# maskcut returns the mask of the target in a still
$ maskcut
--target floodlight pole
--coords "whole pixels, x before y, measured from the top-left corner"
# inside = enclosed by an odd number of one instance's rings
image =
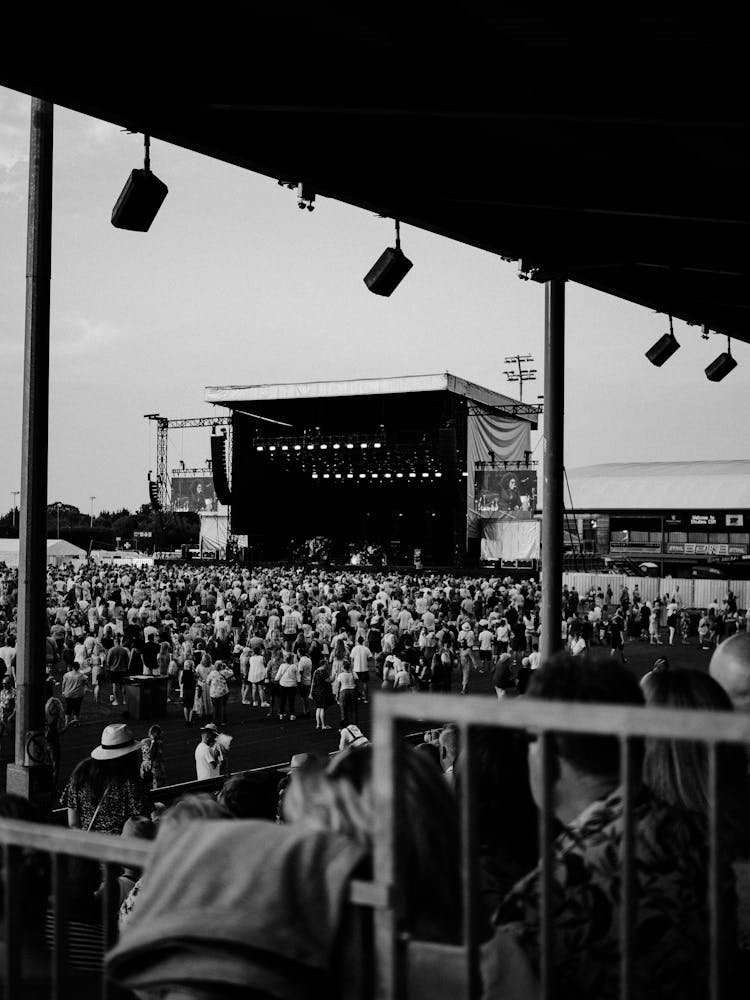
[[[45,738],[45,668],[47,627],[46,604],[48,421],[53,137],[53,104],[32,97],[31,110],[26,277],[26,292],[20,520],[19,527],[18,638],[16,676],[16,715],[15,762],[7,767],[7,791],[28,798],[46,812],[51,808],[52,770],[47,761]]]
[[[544,464],[543,485],[542,550],[542,586],[540,651],[543,662],[561,648],[563,549],[564,420],[565,279],[556,277],[547,282],[545,286],[544,400],[545,406],[543,433]]]

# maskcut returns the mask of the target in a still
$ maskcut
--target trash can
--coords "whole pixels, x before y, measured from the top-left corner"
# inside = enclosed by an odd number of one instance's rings
[[[169,678],[165,676],[135,675],[128,678],[126,682],[125,695],[126,708],[133,720],[144,721],[166,717],[167,712],[167,687]]]

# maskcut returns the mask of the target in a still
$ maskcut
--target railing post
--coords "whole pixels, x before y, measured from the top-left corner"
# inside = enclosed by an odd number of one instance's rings
[[[542,590],[540,651],[543,662],[561,647],[561,619],[563,556],[564,400],[565,279],[556,276],[547,282],[545,288],[544,400],[543,437],[544,454],[542,538]]]
[[[7,790],[31,799],[46,812],[51,807],[52,769],[46,762],[46,747],[44,739],[45,669],[47,622],[46,616],[48,411],[53,129],[53,104],[32,97],[31,107],[24,368],[18,602],[18,653],[17,658],[15,763],[7,767]]]

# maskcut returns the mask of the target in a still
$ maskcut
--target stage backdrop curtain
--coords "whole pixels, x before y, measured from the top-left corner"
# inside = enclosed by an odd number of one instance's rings
[[[475,403],[470,409],[467,424],[467,520],[468,538],[481,538],[483,533],[481,520],[475,510],[475,462],[480,461],[489,461],[489,451],[494,452],[496,463],[524,461],[524,452],[530,450],[530,425],[526,421],[481,409]]]
[[[227,514],[200,513],[200,532],[199,545],[201,553],[222,553],[226,551],[229,533],[229,519]]]
[[[484,536],[481,540],[480,553],[482,560],[501,560],[505,561],[538,559],[540,554],[540,522],[536,520],[513,521],[509,520],[487,520],[482,523],[484,530]]]

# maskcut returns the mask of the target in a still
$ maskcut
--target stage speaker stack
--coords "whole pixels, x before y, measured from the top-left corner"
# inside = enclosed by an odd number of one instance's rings
[[[158,484],[149,477],[148,483],[149,497],[151,506],[154,511],[158,511],[162,508],[159,499]]]
[[[213,434],[211,440],[212,478],[218,501],[223,505],[230,506],[232,502],[232,495],[228,480],[226,464],[226,434]]]
[[[412,263],[399,248],[387,248],[367,274],[363,280],[370,291],[381,296],[390,296],[395,289],[412,267]]]

